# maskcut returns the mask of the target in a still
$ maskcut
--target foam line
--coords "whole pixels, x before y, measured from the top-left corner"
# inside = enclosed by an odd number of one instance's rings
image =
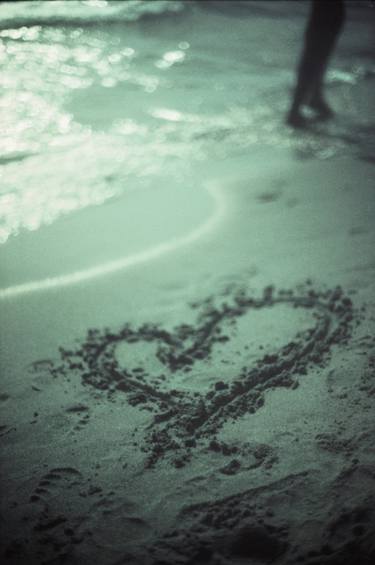
[[[216,184],[211,183],[204,186],[214,200],[214,209],[212,214],[204,223],[188,234],[158,245],[150,249],[140,252],[115,260],[103,263],[94,267],[76,271],[71,273],[32,281],[0,289],[0,300],[6,299],[45,290],[69,286],[87,281],[123,270],[158,258],[177,249],[191,244],[198,240],[212,230],[222,218],[225,210],[223,193]]]

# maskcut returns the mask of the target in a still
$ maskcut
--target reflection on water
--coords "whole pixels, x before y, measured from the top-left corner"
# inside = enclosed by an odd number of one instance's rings
[[[278,22],[280,8],[267,5],[266,14],[253,13],[248,19],[228,20],[225,12],[202,9],[199,4],[158,0],[152,2],[88,0],[79,2],[19,2],[0,7],[0,86],[3,94],[0,100],[0,121],[2,125],[0,144],[0,242],[23,229],[35,229],[77,209],[101,203],[127,190],[140,189],[147,183],[156,183],[161,172],[175,182],[184,182],[197,162],[227,158],[261,144],[270,147],[290,147],[301,155],[328,158],[339,153],[370,154],[369,145],[373,136],[373,128],[369,127],[371,83],[374,77],[373,62],[358,55],[365,47],[350,40],[328,75],[330,96],[342,119],[329,126],[320,126],[298,135],[288,131],[283,122],[304,20],[299,11],[283,19],[283,27]]]

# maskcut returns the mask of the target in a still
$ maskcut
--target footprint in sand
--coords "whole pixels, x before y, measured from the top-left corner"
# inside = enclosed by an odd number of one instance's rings
[[[63,492],[81,484],[81,473],[73,467],[58,467],[50,470],[44,475],[42,477],[30,498],[31,502],[41,501],[47,503],[50,498],[56,498],[58,495],[63,496]]]
[[[123,546],[124,536],[128,536],[130,541],[144,536],[150,529],[146,522],[139,517],[139,507],[122,496],[120,503],[118,495],[115,491],[106,492],[103,488],[84,478],[80,471],[73,467],[57,467],[51,469],[41,477],[30,497],[29,502],[35,507],[31,517],[27,516],[27,522],[32,528],[32,545],[25,548],[28,553],[38,556],[41,560],[46,557],[60,559],[68,558],[72,551],[78,552],[77,548],[80,544],[93,543],[98,547],[112,547],[116,545]],[[123,527],[119,529],[119,522]]]
[[[141,513],[138,505],[127,499],[122,495],[120,498],[116,492],[112,492],[103,497],[92,505],[87,525],[91,529],[95,532],[95,544],[102,548],[109,548],[113,550],[119,549],[140,539],[144,540],[151,532],[151,528],[149,524],[139,516]],[[121,528],[117,527],[121,523]]]
[[[52,559],[63,560],[69,555],[73,547],[82,542],[84,536],[80,529],[84,519],[84,510],[78,517],[76,511],[78,494],[84,483],[81,473],[73,467],[56,467],[51,469],[41,477],[31,494],[29,500],[30,505],[29,509],[23,518],[23,524],[24,535],[22,543],[16,547],[8,547],[7,552],[11,558],[16,555],[20,562],[43,563]]]
[[[267,485],[253,488],[218,500],[201,502],[184,506],[176,518],[174,527],[159,541],[151,548],[153,556],[163,563],[173,563],[185,556],[191,559],[188,563],[214,563],[214,554],[219,554],[229,559],[221,562],[226,563],[234,563],[233,558],[240,563],[267,563],[275,561],[286,553],[290,546],[288,529],[283,518],[273,514],[267,501],[263,497],[264,493],[271,493],[290,492],[291,488],[304,483],[304,472],[274,482]]]
[[[83,429],[83,427],[87,425],[90,419],[90,414],[88,406],[81,403],[77,403],[66,407],[65,412],[70,415],[75,419],[76,423],[73,429],[75,431],[79,431]]]

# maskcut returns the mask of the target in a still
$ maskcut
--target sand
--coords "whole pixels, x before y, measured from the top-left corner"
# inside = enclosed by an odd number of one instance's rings
[[[177,10],[155,0],[150,3],[112,3],[106,14],[100,3],[62,3],[58,12],[45,2],[26,6],[4,3],[0,10],[0,40],[5,94],[0,110],[6,130],[1,140],[0,179],[7,211],[0,229],[0,316],[1,562],[11,565],[266,565],[368,565],[375,559],[375,251],[373,55],[373,14],[367,3],[348,3],[348,20],[327,76],[327,96],[337,113],[332,123],[314,123],[308,131],[293,132],[284,123],[308,8],[306,2],[176,2]]]
[[[38,257],[54,257],[56,240],[50,230],[60,230],[67,243],[90,227],[92,234],[104,214],[95,209],[10,241],[3,255],[8,260],[8,290],[1,298],[2,337],[2,553],[6,563],[127,563],[131,564],[228,563],[327,564],[371,563],[374,556],[374,321],[374,201],[372,165],[355,159],[299,160],[291,153],[259,147],[255,157],[223,164],[201,176],[218,186],[225,213],[196,239],[189,236],[215,214],[217,202],[201,187],[203,219],[197,215],[176,234],[175,246],[137,263],[129,261],[113,271],[81,280],[67,280],[63,262],[51,261],[50,285],[25,286],[29,264],[35,267],[31,281],[44,280],[38,272]],[[146,240],[143,250],[127,243],[125,256],[130,257],[170,241],[169,223],[163,223],[154,246]],[[86,270],[100,264],[93,245],[90,255],[82,242]],[[129,215],[142,213],[134,197]],[[24,245],[25,263],[16,258]],[[167,211],[160,198],[160,214]]]

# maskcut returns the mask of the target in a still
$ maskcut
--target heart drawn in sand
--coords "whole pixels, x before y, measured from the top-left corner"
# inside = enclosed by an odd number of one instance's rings
[[[147,454],[146,466],[152,466],[168,454],[173,454],[175,466],[182,466],[191,456],[195,448],[205,439],[214,437],[227,420],[235,420],[247,413],[253,413],[264,404],[264,393],[274,387],[298,387],[297,375],[305,374],[312,365],[324,365],[333,344],[347,340],[350,335],[353,312],[351,300],[338,287],[332,291],[318,292],[308,287],[298,294],[292,291],[274,291],[273,287],[267,287],[260,298],[250,297],[244,290],[228,291],[222,304],[216,306],[212,298],[194,306],[198,313],[196,325],[183,324],[169,332],[158,325],[148,324],[136,329],[126,325],[117,331],[89,329],[86,339],[74,350],[60,349],[62,363],[51,369],[54,375],[71,375],[74,371],[80,376],[83,384],[111,396],[123,393],[128,404],[152,411],[152,422],[147,429],[144,450]],[[269,344],[267,352],[257,359],[237,350],[236,331],[247,313],[276,309],[282,306],[286,312],[291,309],[310,313],[310,327],[296,333],[279,348]],[[231,358],[239,356],[240,365],[235,363],[225,366],[225,356],[217,364],[217,356],[228,343],[231,348]],[[211,450],[222,450],[223,446],[211,441]],[[242,347],[247,349],[246,335],[242,337]],[[216,364],[209,363],[216,356]]]

